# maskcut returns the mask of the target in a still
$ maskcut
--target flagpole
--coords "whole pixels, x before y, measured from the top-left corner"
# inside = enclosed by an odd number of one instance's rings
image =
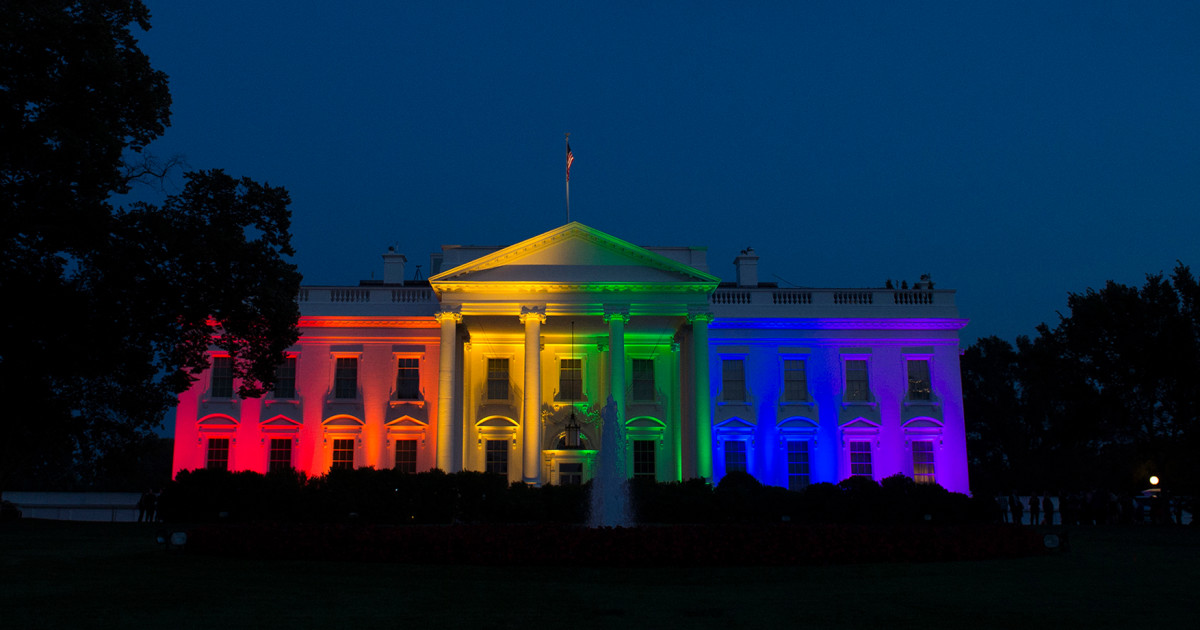
[[[566,198],[566,223],[570,224],[570,207],[569,186],[570,168],[572,160],[572,156],[569,144],[569,137],[570,133],[566,132],[564,135],[564,140],[566,148],[566,167],[565,176]]]

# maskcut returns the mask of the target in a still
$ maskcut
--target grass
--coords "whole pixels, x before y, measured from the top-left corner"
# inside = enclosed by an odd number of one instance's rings
[[[804,626],[808,628],[999,628],[1032,627],[1134,628],[1152,625],[1193,627],[1196,615],[1192,601],[1200,584],[1200,528],[1108,527],[1074,529],[1069,552],[1016,560],[912,564],[878,564],[785,568],[640,569],[391,565],[378,563],[268,562],[207,557],[165,551],[154,543],[155,526],[140,524],[76,523],[26,520],[0,523],[0,624],[8,628],[102,627],[235,628],[249,627],[316,628],[353,627],[454,628],[465,627],[534,628],[566,625],[575,628],[766,628]]]

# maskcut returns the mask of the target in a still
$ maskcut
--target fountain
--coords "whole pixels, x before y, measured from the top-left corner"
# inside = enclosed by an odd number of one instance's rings
[[[633,523],[630,515],[629,494],[626,476],[625,457],[625,430],[615,401],[611,395],[601,413],[602,423],[600,448],[596,456],[596,468],[591,490],[591,508],[589,518],[589,527],[630,527]]]

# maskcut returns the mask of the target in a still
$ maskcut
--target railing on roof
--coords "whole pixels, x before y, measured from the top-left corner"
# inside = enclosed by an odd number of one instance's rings
[[[866,307],[870,308],[924,306],[954,307],[954,291],[925,289],[912,290],[896,289],[838,289],[755,287],[721,287],[711,295],[710,303],[719,306],[735,306],[746,305],[780,307],[811,306]]]
[[[742,307],[767,307],[772,310],[795,312],[798,307],[834,307],[853,309],[881,309],[888,308],[905,310],[922,307],[955,308],[955,292],[951,290],[848,289],[755,287],[721,287],[710,296],[710,303],[716,307],[738,309]],[[437,304],[437,298],[430,287],[413,287],[379,286],[375,287],[303,287],[296,297],[297,302],[310,306],[351,304],[372,305],[397,305],[420,306]]]
[[[310,304],[333,303],[342,304],[431,304],[436,302],[436,298],[431,288],[427,287],[303,287],[298,293],[296,302]]]

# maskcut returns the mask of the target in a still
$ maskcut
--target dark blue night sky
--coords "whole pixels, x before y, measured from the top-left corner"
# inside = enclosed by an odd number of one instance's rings
[[[807,286],[866,287],[930,273],[939,288],[957,288],[961,313],[973,321],[962,337],[1026,335],[1065,307],[1066,294],[1113,279],[1139,285],[1146,272],[1170,271],[1177,259],[1200,268],[1200,4],[1189,2],[802,2],[683,2],[635,3],[519,2],[188,2],[148,0],[154,29],[142,36],[143,48],[172,81],[174,127],[151,148],[158,155],[184,154],[191,168],[218,168],[286,187],[292,193],[296,258],[307,284],[351,284],[382,270],[379,255],[392,243],[427,271],[429,254],[442,244],[510,244],[564,223],[563,132],[572,132],[571,218],[640,245],[708,245],[712,273],[732,280],[736,251],[752,245],[760,256],[760,280]]]

